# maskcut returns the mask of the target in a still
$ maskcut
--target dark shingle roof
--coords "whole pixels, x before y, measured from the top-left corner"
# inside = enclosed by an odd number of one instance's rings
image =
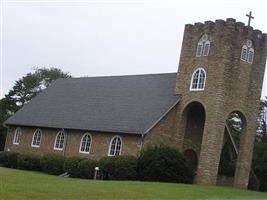
[[[8,125],[28,126],[73,129],[110,132],[142,134],[145,133],[179,101],[180,97],[174,94],[174,90],[176,77],[176,73],[169,73],[167,74],[157,74],[139,75],[121,76],[101,77],[77,78],[59,79],[53,83],[48,88],[38,95],[5,122]]]

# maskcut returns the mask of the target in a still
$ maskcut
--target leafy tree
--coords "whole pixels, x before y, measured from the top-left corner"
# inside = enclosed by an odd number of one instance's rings
[[[20,109],[22,106],[28,102],[40,92],[49,86],[52,82],[53,81],[59,78],[68,78],[70,77],[69,73],[64,73],[61,69],[55,68],[36,68],[33,73],[29,73],[25,76],[16,81],[15,84],[5,97],[7,102],[8,102],[8,112],[13,113]]]
[[[6,130],[3,124],[6,119],[12,115],[39,93],[46,88],[55,80],[59,78],[67,78],[71,77],[69,73],[64,73],[61,69],[57,68],[35,68],[33,72],[27,74],[15,82],[13,88],[9,90],[8,94],[0,100],[0,138],[0,151],[3,150],[5,140]]]
[[[254,153],[253,158],[252,167],[256,175],[260,182],[260,187],[258,188],[262,191],[267,191],[267,144],[266,142],[258,141],[255,144],[254,149]]]
[[[261,101],[260,105],[259,112],[257,119],[257,141],[260,141],[267,142],[267,97],[265,97],[265,99]]]
[[[259,113],[257,119],[257,132],[254,149],[253,160],[252,167],[254,171],[260,182],[260,187],[258,188],[262,191],[267,191],[267,125],[266,127],[267,121],[267,98],[266,96],[265,100],[262,100],[260,106]]]

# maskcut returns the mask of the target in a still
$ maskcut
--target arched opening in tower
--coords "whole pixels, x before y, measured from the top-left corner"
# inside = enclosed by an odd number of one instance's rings
[[[202,141],[204,127],[205,125],[205,119],[206,117],[205,110],[202,104],[198,102],[192,102],[194,103],[190,103],[185,109],[184,112],[184,116],[186,119],[184,139],[183,148],[184,154],[187,158],[191,164],[194,170],[197,171],[198,160],[200,153]]]
[[[217,184],[220,185],[229,186],[233,186],[234,182],[234,178],[236,169],[236,164],[238,157],[240,144],[243,137],[244,137],[246,126],[246,120],[244,116],[241,112],[237,111],[234,111],[229,114],[227,120],[226,118],[226,123],[224,133],[224,140],[222,150],[221,152],[219,166],[218,171]]]

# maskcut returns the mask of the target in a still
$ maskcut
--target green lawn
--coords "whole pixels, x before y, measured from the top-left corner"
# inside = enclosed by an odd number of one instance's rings
[[[122,181],[100,181],[65,178],[43,174],[41,173],[10,169],[0,167],[0,199],[6,200],[21,199],[29,200],[32,199],[36,200],[47,199],[62,199],[66,200],[71,199],[79,200],[88,199],[135,199],[139,200],[146,199],[175,199],[184,200],[209,199],[225,197],[238,197],[251,199],[252,198],[267,198],[267,193],[254,192],[229,188],[178,184],[146,182]]]

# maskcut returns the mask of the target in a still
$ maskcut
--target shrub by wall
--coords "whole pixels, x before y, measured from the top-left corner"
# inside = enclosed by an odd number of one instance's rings
[[[68,173],[70,176],[71,177],[78,177],[79,174],[78,169],[78,164],[83,160],[87,158],[77,157],[79,156],[75,156],[73,157],[69,157],[65,159],[64,167],[64,171]]]
[[[189,164],[181,153],[180,153],[178,149],[163,145],[158,146],[149,147],[141,151],[138,161],[138,175],[141,180],[150,181],[176,182],[181,183],[192,183],[194,176],[193,171]]]
[[[103,158],[99,160],[100,175],[101,179],[108,180],[112,180],[112,176],[113,176],[115,169],[114,171],[115,166],[113,161],[114,159],[114,157],[103,157]]]
[[[17,168],[17,158],[19,154],[14,152],[6,152],[2,151],[4,152],[0,152],[0,165],[2,165],[6,167],[15,168]]]
[[[137,158],[133,156],[117,156],[113,157],[106,157],[102,158],[99,162],[100,171],[100,175],[103,179],[108,180],[135,180],[137,177]]]
[[[28,170],[41,171],[41,165],[40,163],[41,157],[37,155],[19,155],[17,159],[18,168],[21,169]]]
[[[77,172],[77,177],[81,178],[92,179],[94,178],[95,167],[99,166],[98,165],[98,162],[94,160],[89,159],[85,159],[83,160],[78,163]]]
[[[63,155],[57,154],[47,154],[41,158],[41,166],[43,171],[49,174],[58,175],[62,174],[65,171],[63,170],[65,158]]]
[[[7,154],[6,153],[8,152],[1,151],[0,154],[0,165],[5,166],[7,165],[8,161]]]

